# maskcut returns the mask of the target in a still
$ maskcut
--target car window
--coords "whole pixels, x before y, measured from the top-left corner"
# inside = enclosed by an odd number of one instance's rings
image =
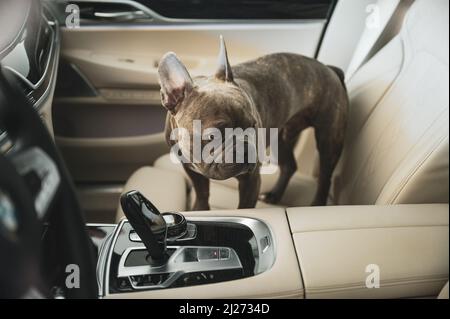
[[[165,17],[183,19],[323,19],[328,17],[336,0],[233,0],[137,0],[159,14]]]

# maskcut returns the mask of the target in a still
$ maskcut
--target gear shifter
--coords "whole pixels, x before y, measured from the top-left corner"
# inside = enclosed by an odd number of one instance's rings
[[[161,266],[167,261],[168,257],[166,253],[167,225],[165,220],[156,207],[138,191],[131,191],[121,195],[121,206],[129,222],[141,239],[149,253],[147,260],[151,266]]]

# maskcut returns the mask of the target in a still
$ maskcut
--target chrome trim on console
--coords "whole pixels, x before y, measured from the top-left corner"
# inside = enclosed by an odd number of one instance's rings
[[[272,231],[268,225],[262,221],[257,219],[244,217],[188,217],[187,221],[200,221],[223,222],[228,222],[241,224],[247,226],[253,233],[256,239],[256,246],[252,246],[256,263],[255,268],[255,275],[262,273],[270,269],[274,264],[276,257],[276,242]],[[261,242],[266,236],[269,240],[269,244],[268,247],[262,247]]]
[[[255,264],[254,275],[260,274],[270,269],[274,264],[276,257],[276,240],[270,227],[261,220],[247,217],[186,217],[187,222],[216,222],[235,223],[247,226],[253,233],[256,240],[251,242],[253,253],[255,260]],[[115,231],[108,250],[108,256],[106,261],[103,281],[103,296],[110,295],[109,288],[110,269],[112,256],[115,245],[124,223],[129,221],[124,218],[119,223]],[[128,275],[123,266],[126,259],[123,257],[128,255],[130,251],[138,249],[141,250],[145,248],[143,246],[139,247],[129,247],[124,253],[120,261],[120,266],[118,270],[118,274]],[[164,284],[169,286],[180,277],[173,274],[167,278]],[[139,266],[135,267],[126,267],[131,268],[143,267],[142,270],[147,273],[152,274],[150,266]],[[151,288],[147,286],[142,288],[138,287],[133,289],[148,289],[165,288],[165,286],[158,286],[156,285]],[[171,246],[176,248],[189,246]]]
[[[167,249],[174,249],[176,250],[170,257],[165,265],[158,267],[153,267],[149,265],[137,266],[125,266],[126,261],[131,252],[136,251],[146,251],[145,247],[129,247],[121,257],[119,264],[118,275],[119,278],[126,277],[130,278],[130,282],[134,289],[155,289],[166,288],[168,287],[185,273],[200,272],[205,272],[219,270],[238,269],[243,267],[237,255],[233,248],[223,247],[197,246],[168,246]],[[178,257],[183,255],[184,252],[189,249],[218,249],[216,250],[225,249],[229,252],[229,257],[225,259],[219,259],[219,255],[217,259],[206,259],[189,262],[181,262],[177,261]],[[158,285],[138,286],[133,285],[133,282],[130,277],[135,276],[150,275],[162,275],[165,274],[170,274],[167,280]]]

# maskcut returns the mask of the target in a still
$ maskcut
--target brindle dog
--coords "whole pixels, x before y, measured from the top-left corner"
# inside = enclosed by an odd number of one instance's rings
[[[262,199],[269,203],[279,202],[292,176],[297,168],[293,150],[300,133],[306,128],[313,127],[320,157],[320,173],[317,192],[312,205],[326,205],[332,174],[340,156],[343,145],[349,104],[342,71],[335,67],[325,65],[313,59],[298,54],[284,53],[270,54],[251,61],[230,67],[224,42],[222,36],[218,70],[214,76],[191,78],[186,68],[173,52],[169,52],[161,59],[158,70],[161,88],[162,104],[169,110],[166,122],[166,138],[169,145],[174,145],[175,141],[170,139],[170,134],[174,128],[181,127],[192,133],[193,119],[201,120],[203,128],[214,127],[244,128],[253,127],[278,128],[278,160],[280,171],[280,176],[274,187],[269,193],[262,195]],[[251,163],[234,163],[210,164],[202,163],[183,163],[183,167],[192,181],[196,193],[195,210],[209,210],[209,179],[225,179],[235,176],[239,182],[239,208],[251,208],[255,206],[259,196],[260,184],[259,164]],[[192,142],[180,145],[183,152],[192,153]]]

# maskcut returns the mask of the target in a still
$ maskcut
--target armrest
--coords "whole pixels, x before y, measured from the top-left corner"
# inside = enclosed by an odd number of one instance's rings
[[[449,257],[449,204],[427,205],[361,206],[312,207],[308,208],[288,208],[287,212],[303,278],[306,298],[395,298],[437,296],[448,279]],[[380,288],[367,288],[366,281],[370,274],[372,279],[378,265]]]

